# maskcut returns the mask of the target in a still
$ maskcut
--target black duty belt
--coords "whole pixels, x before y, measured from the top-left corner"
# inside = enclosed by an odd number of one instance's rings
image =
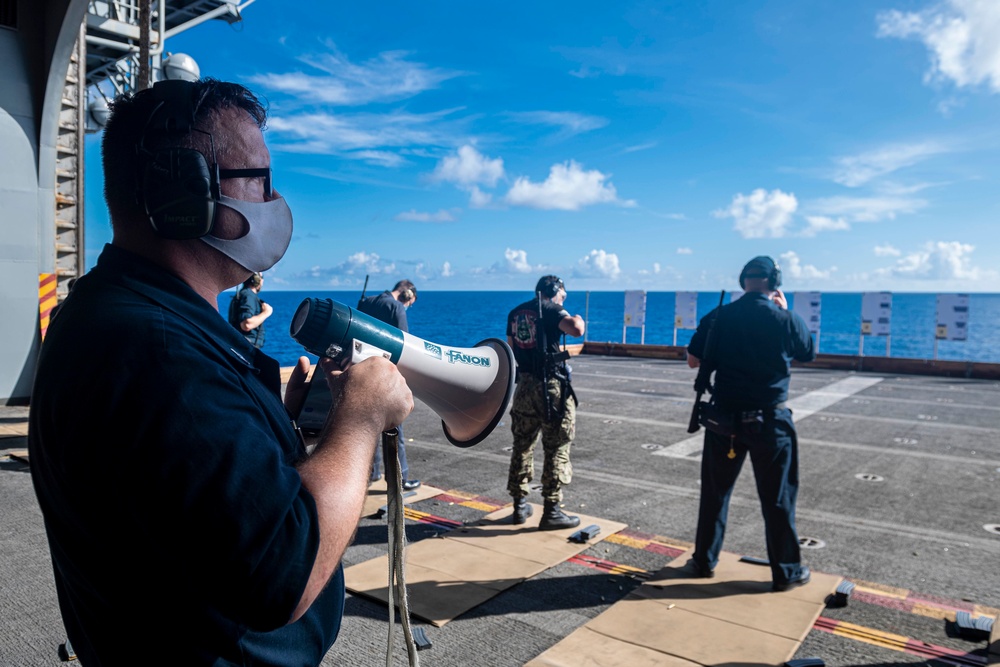
[[[788,408],[787,403],[782,402],[772,406],[754,407],[731,407],[725,404],[720,403],[716,404],[719,410],[730,414],[739,415],[743,413],[758,412],[762,412],[766,413],[772,411],[784,410]]]

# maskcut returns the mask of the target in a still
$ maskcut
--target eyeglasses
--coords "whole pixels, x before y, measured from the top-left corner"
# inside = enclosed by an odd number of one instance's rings
[[[218,172],[220,180],[239,178],[245,178],[264,177],[264,193],[266,199],[273,199],[272,180],[272,172],[271,168],[249,168],[247,169],[220,169]]]

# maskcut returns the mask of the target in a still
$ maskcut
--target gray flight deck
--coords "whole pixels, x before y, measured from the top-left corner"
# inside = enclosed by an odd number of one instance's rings
[[[820,657],[830,666],[937,664],[986,665],[986,642],[956,636],[948,621],[956,610],[995,615],[1000,604],[1000,381],[795,368],[790,401],[797,415],[800,459],[799,530],[805,562],[816,571],[843,576],[858,586],[846,607],[825,609],[795,657]],[[434,645],[419,655],[423,665],[458,666],[521,666],[640,586],[643,572],[657,570],[693,541],[698,506],[700,450],[686,432],[693,396],[693,372],[681,361],[581,355],[572,360],[574,386],[581,401],[572,458],[575,478],[565,493],[565,509],[628,524],[626,532],[505,591],[440,628],[417,622]],[[14,436],[0,440],[0,666],[58,665],[57,647],[64,640],[41,517],[33,494],[28,465],[5,454],[26,447],[26,439]],[[449,522],[473,522],[509,500],[505,489],[511,437],[507,418],[487,440],[471,449],[458,449],[447,442],[438,418],[420,402],[404,425],[411,475],[447,493],[412,505],[424,518],[407,522],[410,540],[430,539],[448,529]],[[384,665],[387,627],[386,606],[349,594],[342,633],[323,665]],[[748,460],[733,497],[725,550],[743,555],[766,557],[762,520]],[[364,518],[344,560],[349,567],[386,552],[384,519]],[[149,655],[169,653],[169,639],[150,628]],[[0,407],[0,427],[24,420],[26,408]],[[396,635],[397,664],[406,664],[401,635]],[[536,481],[540,476],[540,451],[536,451]],[[949,662],[933,661],[933,655],[950,655]]]

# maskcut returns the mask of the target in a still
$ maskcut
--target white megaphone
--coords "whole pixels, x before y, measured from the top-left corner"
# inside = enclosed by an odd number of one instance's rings
[[[469,447],[482,441],[492,432],[508,409],[514,387],[514,357],[509,345],[501,339],[489,338],[470,348],[457,348],[428,342],[331,299],[306,298],[299,306],[292,320],[290,331],[291,337],[316,356],[336,358],[349,354],[354,363],[374,355],[384,356],[396,365],[414,395],[441,417],[444,433],[451,443],[460,447]]]

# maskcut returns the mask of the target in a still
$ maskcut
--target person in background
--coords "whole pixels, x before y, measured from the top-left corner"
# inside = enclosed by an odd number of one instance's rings
[[[576,397],[572,390],[569,369],[559,345],[561,335],[583,336],[586,324],[580,315],[571,315],[563,307],[567,294],[563,281],[555,275],[546,275],[537,282],[535,298],[518,305],[507,316],[507,340],[514,353],[517,369],[517,384],[511,408],[511,424],[513,443],[507,487],[513,499],[512,523],[523,524],[532,513],[532,507],[526,500],[534,473],[533,450],[540,433],[544,452],[542,487],[544,510],[539,522],[539,530],[555,530],[579,525],[579,517],[566,515],[560,508],[563,486],[572,482],[570,451],[575,435]]]
[[[258,297],[263,285],[263,276],[259,273],[254,273],[245,281],[232,298],[229,306],[228,315],[229,323],[242,332],[249,342],[257,348],[263,347],[265,336],[264,322],[273,312],[272,307]]]
[[[302,356],[290,376],[283,402],[279,364],[244,339],[218,312],[219,295],[281,259],[292,238],[292,217],[287,202],[272,188],[269,152],[262,137],[267,113],[253,93],[238,84],[205,79],[194,82],[170,79],[115,99],[102,141],[105,194],[114,233],[92,270],[78,280],[41,346],[30,410],[29,448],[32,480],[46,528],[60,609],[69,640],[83,667],[128,665],[205,667],[227,665],[318,666],[338,636],[346,600],[341,556],[353,539],[365,499],[374,444],[379,433],[400,423],[413,407],[413,396],[395,366],[383,358],[370,358],[339,373],[328,359],[321,362],[336,408],[310,454],[289,416],[299,414],[310,360]]]
[[[729,430],[707,424],[701,468],[701,494],[695,548],[691,562],[698,576],[712,578],[724,538],[730,497],[746,456],[750,454],[765,523],[766,542],[774,590],[782,591],[810,582],[810,569],[802,565],[795,523],[796,498],[799,483],[797,437],[791,411],[785,403],[788,395],[791,360],[806,362],[815,359],[814,343],[803,318],[787,309],[787,302],[781,289],[781,270],[770,257],[757,256],[745,265],[738,280],[746,293],[736,301],[720,307],[703,317],[688,347],[688,365],[694,369],[706,363],[715,374],[711,405],[722,418],[715,421],[730,424]],[[706,349],[707,335],[714,318],[710,348]]]
[[[405,332],[409,332],[406,312],[417,300],[417,288],[410,280],[404,279],[397,282],[393,288],[376,295],[365,297],[359,300],[358,307],[359,311],[391,325]],[[409,470],[402,425],[397,426],[398,434],[398,454],[403,490],[414,490],[421,486],[421,481],[408,479]],[[381,479],[382,456],[382,447],[376,446],[371,475],[371,483]]]

